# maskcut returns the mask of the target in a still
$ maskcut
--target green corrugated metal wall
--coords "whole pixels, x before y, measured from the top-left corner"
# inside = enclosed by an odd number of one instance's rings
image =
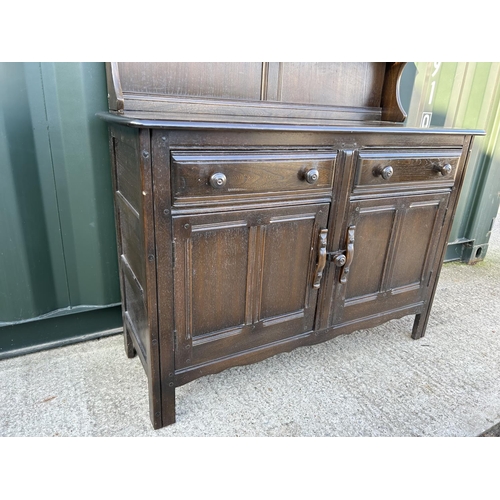
[[[120,300],[119,293],[107,128],[94,114],[107,109],[104,63],[0,63],[0,100],[0,306],[0,352],[47,341],[54,333],[44,332],[44,323],[38,322],[38,337],[28,341],[22,340],[28,328],[34,327],[24,323],[52,316],[116,307]],[[120,315],[110,311],[115,320],[102,323],[107,330],[119,327]],[[71,337],[75,332],[60,332],[59,338]]]
[[[407,90],[411,85],[412,91],[409,101],[407,125],[412,126],[423,126],[427,125],[460,128],[483,129],[487,132],[486,137],[476,137],[450,237],[446,260],[460,260],[469,264],[485,259],[492,225],[500,204],[500,63],[444,63],[416,63],[416,76],[402,81]],[[415,73],[410,65],[409,72]]]

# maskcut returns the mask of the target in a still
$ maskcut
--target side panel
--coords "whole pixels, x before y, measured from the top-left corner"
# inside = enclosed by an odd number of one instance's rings
[[[124,328],[125,332],[132,336],[142,362],[146,365],[147,340],[148,334],[145,330],[147,323],[146,303],[144,293],[146,283],[143,241],[143,230],[141,218],[142,208],[142,200],[134,192],[140,192],[141,182],[139,162],[139,135],[137,130],[121,127],[113,127],[111,131],[111,151],[113,163],[113,177],[115,193],[115,207],[122,301]],[[133,320],[129,312],[130,308],[134,310]]]
[[[144,366],[148,378],[151,421],[156,429],[162,426],[158,332],[156,277],[156,258],[153,201],[153,188],[151,168],[151,144],[149,130],[138,130],[115,126],[111,131],[111,146],[114,165],[115,207],[119,257],[125,344],[128,356],[132,355],[134,347]]]

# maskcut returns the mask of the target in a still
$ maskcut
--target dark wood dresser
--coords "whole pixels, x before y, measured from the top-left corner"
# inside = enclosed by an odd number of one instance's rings
[[[139,355],[148,376],[151,421],[156,429],[175,422],[175,388],[199,377],[237,365],[256,362],[273,355],[407,315],[416,315],[412,335],[415,340],[424,335],[473,138],[482,131],[406,128],[397,90],[404,63],[107,63],[109,111],[99,115],[109,122],[126,355]]]

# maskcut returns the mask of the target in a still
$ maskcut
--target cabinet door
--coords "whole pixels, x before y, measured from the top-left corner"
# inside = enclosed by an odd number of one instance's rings
[[[179,216],[173,218],[174,245],[175,249],[174,280],[176,344],[176,368],[196,365],[310,331],[314,325],[317,290],[313,285],[316,268],[320,230],[326,227],[329,204],[312,204],[276,209],[247,210],[219,213]]]
[[[350,266],[346,269],[340,269],[337,278],[337,291],[332,324],[349,323],[373,317],[385,312],[402,309],[422,304],[429,289],[428,285],[432,274],[439,264],[436,260],[437,249],[449,197],[448,193],[440,194],[406,196],[377,199],[368,199],[350,202],[346,236],[346,244],[350,234],[352,240],[347,261]]]

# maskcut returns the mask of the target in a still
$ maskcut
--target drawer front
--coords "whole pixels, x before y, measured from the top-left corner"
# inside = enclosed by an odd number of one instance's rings
[[[462,150],[397,151],[363,151],[358,154],[357,169],[354,186],[354,191],[378,190],[425,187],[453,187]]]
[[[174,203],[192,203],[205,200],[233,198],[237,199],[282,194],[288,192],[301,193],[305,196],[325,192],[331,193],[336,152],[261,153],[244,152],[240,153],[200,153],[172,152],[172,186]]]

